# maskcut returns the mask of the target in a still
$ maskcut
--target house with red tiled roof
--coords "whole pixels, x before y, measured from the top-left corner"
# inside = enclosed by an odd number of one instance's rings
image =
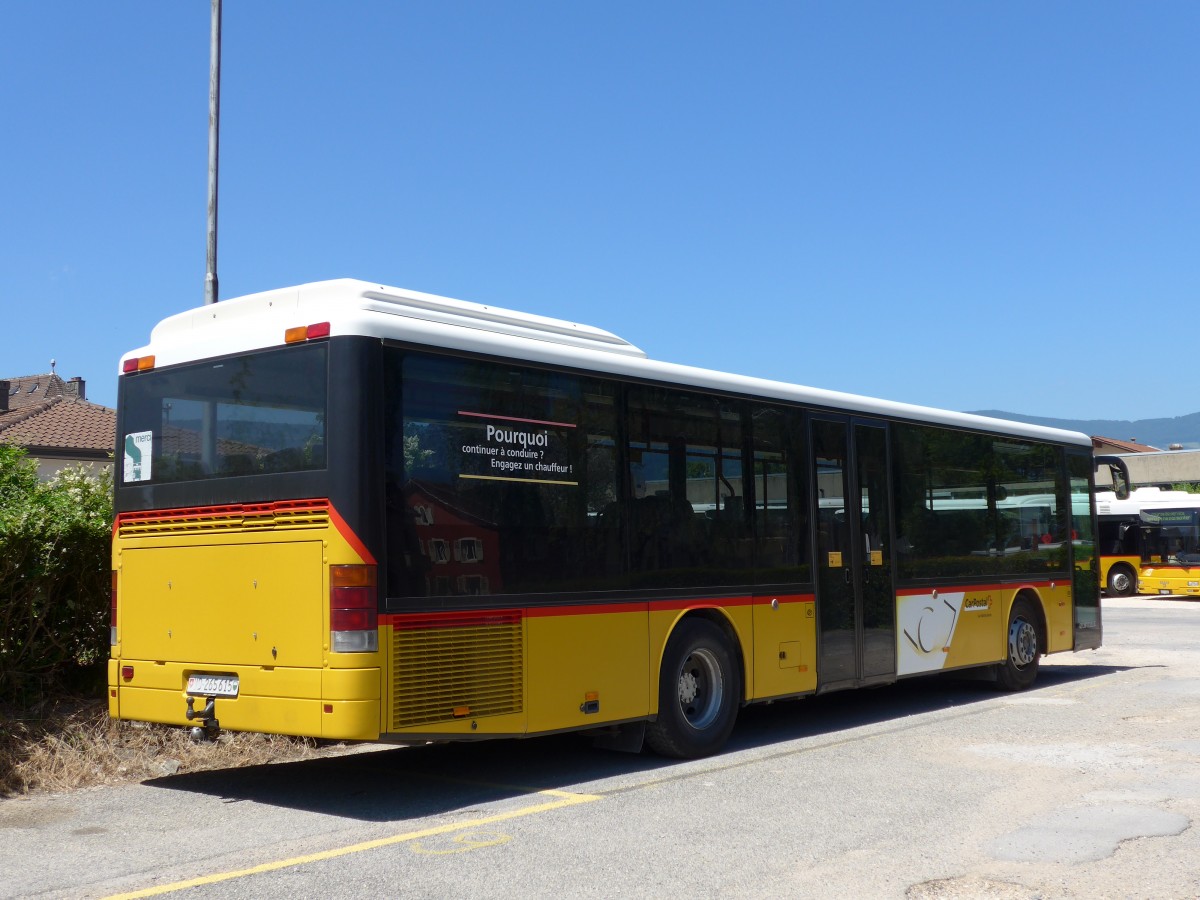
[[[0,380],[0,442],[21,446],[39,463],[39,477],[47,478],[66,465],[84,463],[111,465],[115,444],[116,410],[86,401],[84,379],[77,377],[65,381],[52,371],[48,374],[13,377]]]
[[[1162,452],[1158,448],[1138,442],[1134,439],[1124,440],[1094,435],[1091,437],[1094,455],[1107,455],[1133,453]]]

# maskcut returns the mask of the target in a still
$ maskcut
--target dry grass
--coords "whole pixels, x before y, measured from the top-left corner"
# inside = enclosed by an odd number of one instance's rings
[[[197,744],[190,741],[188,729],[110,720],[104,701],[75,699],[50,702],[37,709],[16,712],[0,709],[0,798],[38,791],[61,792],[85,787],[138,781],[170,774],[308,758],[337,752],[341,747],[323,747],[311,739],[244,733],[222,733],[216,742]]]

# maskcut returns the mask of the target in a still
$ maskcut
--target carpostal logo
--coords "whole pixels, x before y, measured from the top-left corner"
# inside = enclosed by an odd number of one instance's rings
[[[992,608],[993,602],[991,595],[984,597],[972,597],[964,599],[962,606],[962,612],[972,612],[987,611]]]

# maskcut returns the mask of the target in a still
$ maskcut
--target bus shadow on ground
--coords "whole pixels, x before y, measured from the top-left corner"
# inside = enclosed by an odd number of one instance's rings
[[[589,792],[589,783],[641,773],[676,772],[682,767],[705,767],[710,762],[669,760],[647,751],[635,754],[595,749],[584,735],[570,734],[528,739],[406,746],[284,763],[175,775],[145,781],[146,786],[211,795],[227,803],[249,802],[370,822],[414,822],[437,816],[461,816],[465,823],[504,811],[554,800],[545,791]],[[894,722],[917,715],[972,707],[1003,696],[989,681],[945,675],[897,682],[883,687],[842,692],[743,708],[724,754],[761,751],[790,742],[835,737],[850,730]],[[1035,687],[1024,695],[1035,697],[1042,690],[1126,671],[1130,667],[1086,665],[1057,666],[1044,664]]]

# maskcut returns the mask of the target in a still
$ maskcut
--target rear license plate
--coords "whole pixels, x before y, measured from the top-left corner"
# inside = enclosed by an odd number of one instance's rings
[[[188,677],[186,693],[193,696],[216,697],[237,697],[239,690],[239,679],[237,675],[227,675],[193,674]]]

